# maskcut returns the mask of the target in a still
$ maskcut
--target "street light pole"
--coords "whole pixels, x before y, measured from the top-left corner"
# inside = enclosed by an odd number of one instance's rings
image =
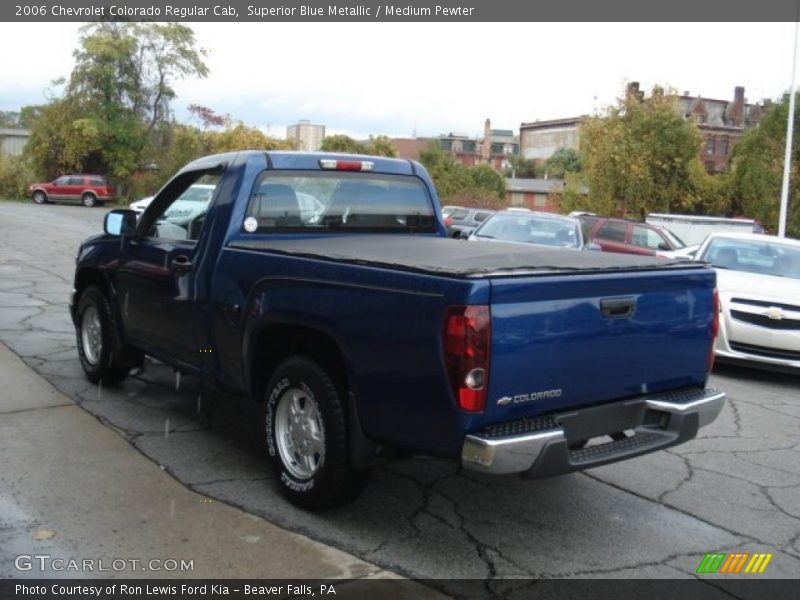
[[[796,63],[798,39],[798,30],[800,14],[796,15],[791,82],[789,102],[789,112],[787,122],[787,134],[781,195],[778,237],[785,237],[786,227],[791,159],[793,135],[794,123],[795,101],[795,83]],[[800,0],[797,0],[798,14],[800,11]]]

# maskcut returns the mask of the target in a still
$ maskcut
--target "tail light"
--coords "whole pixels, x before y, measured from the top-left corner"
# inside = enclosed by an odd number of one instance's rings
[[[445,227],[449,227],[452,225],[453,221],[453,220],[452,216],[447,216],[445,217],[444,218],[444,225]]]
[[[322,169],[330,170],[351,171],[372,171],[374,168],[374,161],[349,160],[321,159],[319,162]]]
[[[721,305],[720,304],[718,290],[715,288],[713,292],[712,301],[712,310],[713,314],[712,323],[710,331],[710,337],[711,339],[709,352],[707,360],[707,371],[710,372],[713,368],[715,356],[715,343],[719,330]]]
[[[445,361],[453,393],[461,409],[472,412],[483,412],[486,402],[486,393],[488,386],[491,333],[490,311],[488,305],[448,306],[445,319],[444,338],[444,347]]]

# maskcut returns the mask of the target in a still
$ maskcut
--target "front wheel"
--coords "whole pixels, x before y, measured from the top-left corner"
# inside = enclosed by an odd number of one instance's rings
[[[44,191],[38,190],[33,193],[32,198],[33,202],[40,205],[47,203],[47,197]]]
[[[282,362],[275,371],[267,387],[264,405],[264,427],[267,453],[279,473],[279,485],[282,492],[292,503],[310,509],[321,509],[345,503],[355,498],[363,487],[364,474],[350,468],[348,456],[347,422],[341,394],[328,372],[316,362],[302,356],[291,356]]]
[[[77,310],[76,329],[77,345],[80,362],[87,378],[90,382],[108,385],[116,384],[126,378],[131,369],[117,365],[117,361],[121,358],[114,353],[113,329],[114,325],[110,306],[106,295],[97,286],[90,286],[81,295]]]

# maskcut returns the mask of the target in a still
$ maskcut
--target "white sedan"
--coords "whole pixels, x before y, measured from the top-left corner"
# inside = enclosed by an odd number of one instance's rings
[[[716,357],[721,360],[750,362],[769,368],[800,369],[800,241],[758,234],[716,233],[709,236],[696,253],[695,260],[707,261],[716,268],[720,303],[720,327],[715,349]]]

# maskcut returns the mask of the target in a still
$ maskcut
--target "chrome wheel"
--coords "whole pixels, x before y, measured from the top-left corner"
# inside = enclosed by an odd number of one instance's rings
[[[275,436],[278,450],[282,463],[291,475],[299,479],[310,479],[325,461],[325,437],[322,419],[317,403],[309,393],[299,388],[289,388],[282,393],[278,401],[275,416]]]
[[[41,191],[36,191],[33,195],[33,199],[34,203],[39,204],[44,204],[46,201],[46,195]]]
[[[83,313],[81,321],[81,341],[84,355],[88,363],[92,365],[97,365],[99,361],[102,350],[102,327],[99,312],[95,305],[89,305]]]

